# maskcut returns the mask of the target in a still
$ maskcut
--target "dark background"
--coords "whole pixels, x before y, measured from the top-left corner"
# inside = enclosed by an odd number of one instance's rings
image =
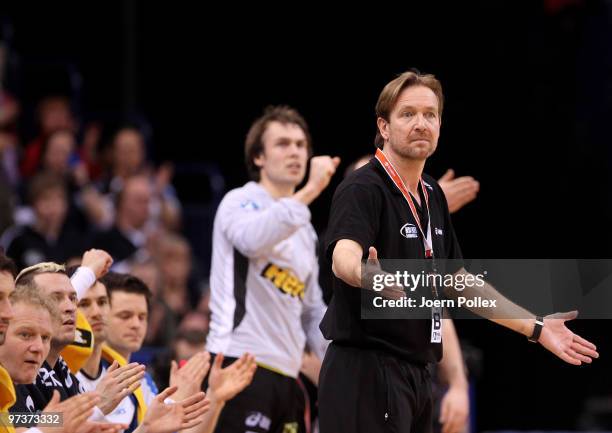
[[[267,104],[285,103],[296,107],[310,123],[316,152],[342,156],[343,168],[353,159],[371,151],[375,128],[374,105],[381,88],[397,74],[411,67],[435,74],[444,84],[446,102],[439,148],[425,170],[438,178],[450,166],[460,175],[472,175],[482,183],[478,199],[452,217],[466,258],[610,258],[609,148],[612,99],[612,2],[553,0],[547,1],[427,2],[427,6],[370,4],[360,6],[270,5],[229,3],[219,9],[192,7],[192,3],[121,2],[34,4],[23,3],[2,13],[3,36],[18,55],[9,66],[6,84],[19,98],[26,113],[43,94],[67,92],[75,86],[66,81],[66,67],[75,69],[82,78],[79,94],[74,96],[83,119],[138,114],[152,126],[151,147],[155,161],[210,161],[221,167],[228,189],[246,182],[242,148],[248,126]],[[609,322],[589,320],[575,323],[572,327],[597,343],[602,357],[591,366],[570,367],[519,336],[484,321],[462,321],[456,325],[463,340],[483,350],[483,368],[476,387],[478,429],[577,428],[588,395],[610,395],[612,363]],[[337,179],[312,207],[316,229],[323,229]],[[178,193],[186,200],[197,200],[201,185],[182,182]],[[26,125],[22,135],[34,134]]]

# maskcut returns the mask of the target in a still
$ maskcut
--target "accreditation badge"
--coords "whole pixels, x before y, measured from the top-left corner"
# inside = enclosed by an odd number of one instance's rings
[[[431,313],[432,315],[431,339],[431,343],[442,343],[442,307],[432,307]]]

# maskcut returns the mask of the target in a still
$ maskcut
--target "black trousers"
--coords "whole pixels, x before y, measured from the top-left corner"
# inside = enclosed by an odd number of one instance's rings
[[[232,399],[227,402],[220,415],[215,433],[304,433],[305,429],[304,418],[305,396],[296,379],[279,374],[262,367],[257,367],[252,383]],[[232,363],[237,359],[225,356],[223,367]]]
[[[320,433],[432,433],[432,400],[431,377],[427,367],[413,364],[381,352],[337,345],[333,343],[328,348],[321,370],[319,385],[319,419]]]

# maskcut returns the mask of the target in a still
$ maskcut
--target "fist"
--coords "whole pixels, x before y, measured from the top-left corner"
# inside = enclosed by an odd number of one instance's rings
[[[308,182],[319,194],[322,191],[327,187],[340,162],[340,157],[321,156],[317,156],[310,159],[310,172]]]
[[[84,253],[82,259],[81,266],[85,266],[90,268],[94,273],[98,279],[105,275],[109,270],[113,262],[112,258],[106,251],[98,249],[90,249]]]

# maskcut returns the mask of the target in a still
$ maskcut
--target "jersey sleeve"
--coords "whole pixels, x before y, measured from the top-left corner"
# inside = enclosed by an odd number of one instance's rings
[[[221,230],[238,251],[247,257],[253,257],[266,251],[273,247],[281,241],[287,238],[300,228],[310,223],[311,213],[306,205],[292,198],[281,198],[265,209],[261,209],[245,197],[238,194],[232,195],[228,194],[220,206],[217,217]]]
[[[71,278],[70,281],[77,294],[77,299],[81,300],[89,288],[95,284],[96,280],[96,275],[89,267],[79,266]]]
[[[333,198],[327,232],[326,249],[326,256],[331,259],[334,247],[339,240],[348,239],[357,242],[362,248],[364,255],[368,253],[368,248],[374,244],[379,228],[382,199],[376,187],[360,184],[344,184],[339,187]]]

